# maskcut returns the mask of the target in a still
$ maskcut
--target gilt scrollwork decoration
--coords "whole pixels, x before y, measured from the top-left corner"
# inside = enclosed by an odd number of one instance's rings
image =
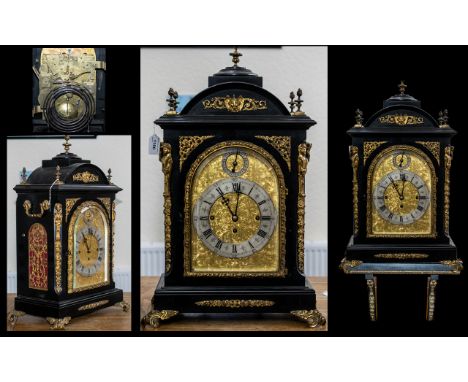
[[[57,295],[62,294],[62,220],[63,216],[62,211],[62,204],[56,203],[54,207],[54,222],[55,242],[54,246],[55,252],[55,285],[54,289]]]
[[[386,141],[365,141],[363,147],[363,163],[365,164],[367,160],[370,156],[377,148],[386,143],[388,142]]]
[[[273,306],[276,302],[269,300],[262,300],[248,299],[244,300],[238,299],[228,299],[226,300],[204,300],[195,302],[195,305],[200,306],[214,308],[222,307],[223,308],[232,308],[232,309],[256,307],[268,307]]]
[[[306,195],[305,190],[305,177],[310,156],[311,143],[303,142],[298,147],[298,190],[297,213],[298,240],[297,255],[297,266],[300,273],[304,273],[304,253],[305,219],[305,199]]]
[[[266,100],[258,100],[251,98],[240,96],[234,96],[227,95],[223,97],[214,97],[208,100],[208,99],[202,101],[203,109],[209,109],[226,110],[229,112],[236,113],[244,111],[249,111],[262,110],[267,109],[267,104]]]
[[[437,161],[440,165],[440,142],[430,141],[416,141],[415,143],[419,144],[423,146],[430,151],[432,155],[436,158]]]
[[[179,167],[182,171],[182,166],[185,161],[193,150],[206,140],[215,137],[212,135],[207,136],[179,136]]]
[[[92,183],[99,182],[99,178],[98,176],[87,171],[85,171],[83,172],[74,174],[72,178],[74,182],[75,181],[80,181],[84,183]]]
[[[254,137],[264,140],[276,149],[280,154],[288,165],[288,169],[291,170],[291,158],[290,160],[291,152],[291,137],[287,136],[264,136],[260,135]]]
[[[413,125],[424,124],[424,118],[420,116],[416,116],[404,114],[391,114],[393,115],[388,114],[381,117],[379,117],[379,122],[382,124],[395,124],[399,126]]]
[[[445,156],[444,154],[445,162],[445,174],[444,179],[445,177],[444,190],[444,230],[447,235],[449,234],[449,220],[450,198],[450,172],[452,163],[454,147],[452,146],[446,146],[445,149]]]
[[[165,270],[167,274],[170,271],[171,267],[171,209],[172,205],[170,187],[171,173],[173,164],[172,153],[172,149],[170,144],[162,142],[160,150],[160,160],[162,164],[162,169],[164,176],[164,188],[163,192],[164,206],[163,210],[164,216],[165,238]]]
[[[358,177],[359,155],[358,146],[350,146],[349,151],[353,172],[353,181],[352,179],[353,187],[353,208],[354,230],[354,234],[357,235],[359,231],[359,227],[358,194],[359,189],[358,188]]]

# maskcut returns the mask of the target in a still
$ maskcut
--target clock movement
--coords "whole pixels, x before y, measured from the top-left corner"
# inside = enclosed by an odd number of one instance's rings
[[[372,115],[365,124],[361,110],[356,110],[356,124],[347,132],[352,138],[350,151],[353,173],[353,205],[354,231],[347,248],[341,267],[346,274],[364,274],[368,285],[370,317],[373,322],[377,319],[377,274],[387,274],[427,275],[427,299],[426,320],[433,321],[435,306],[435,289],[440,275],[459,275],[462,268],[462,262],[457,256],[457,249],[449,235],[450,171],[454,149],[450,142],[456,132],[449,126],[447,110],[441,111],[437,120],[421,108],[421,102],[406,93],[406,86],[402,81],[399,86],[400,93],[384,101],[382,109]]]
[[[37,168],[27,177],[25,168],[23,168],[22,182],[13,189],[17,192],[17,296],[15,300],[15,310],[9,313],[8,320],[13,329],[19,316],[26,314],[45,317],[53,329],[63,329],[73,317],[86,314],[118,303],[124,310],[128,311],[128,304],[123,301],[123,292],[115,287],[113,277],[114,249],[115,195],[122,189],[111,182],[111,169],[106,176],[98,167],[70,152],[69,136],[65,136],[65,151],[49,160],[44,160],[41,167]]]
[[[159,150],[164,176],[165,270],[156,288],[152,303],[153,310],[142,319],[142,324],[157,327],[160,322],[182,313],[290,313],[313,327],[325,324],[325,319],[316,308],[316,294],[304,275],[304,235],[305,177],[311,145],[306,142],[306,130],[316,123],[302,111],[302,90],[290,94],[290,112],[280,100],[262,87],[262,78],[248,69],[238,66],[240,54],[237,49],[231,54],[234,64],[209,77],[208,88],[199,93],[177,113],[178,93],[171,88],[168,93],[169,111],[154,122],[164,130],[164,140]]]
[[[34,132],[54,132],[65,133],[90,132],[95,133],[104,131],[105,85],[105,49],[101,48],[34,48],[33,53],[33,126]]]

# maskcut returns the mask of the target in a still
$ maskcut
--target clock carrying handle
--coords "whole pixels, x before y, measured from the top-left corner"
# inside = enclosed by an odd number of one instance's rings
[[[25,200],[23,204],[23,206],[25,213],[28,217],[35,218],[41,218],[44,214],[46,211],[50,209],[50,204],[49,200],[45,200],[40,203],[40,212],[38,213],[32,213],[31,210],[32,205],[30,200]]]

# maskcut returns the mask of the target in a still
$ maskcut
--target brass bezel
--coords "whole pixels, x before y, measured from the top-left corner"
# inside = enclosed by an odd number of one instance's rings
[[[285,203],[287,191],[283,173],[279,165],[272,155],[262,148],[252,143],[238,140],[220,142],[207,149],[197,157],[190,167],[186,177],[184,193],[184,276],[207,277],[233,277],[237,278],[252,277],[283,277],[287,274],[286,263],[286,203]],[[192,207],[191,202],[191,191],[193,178],[198,168],[202,161],[215,152],[227,147],[239,147],[249,149],[264,157],[272,166],[278,179],[279,187],[279,208],[278,212],[279,232],[279,257],[279,267],[277,271],[273,272],[195,272],[191,271],[191,221],[191,211]]]
[[[368,168],[367,175],[367,206],[366,217],[367,223],[366,236],[369,238],[436,238],[437,236],[436,226],[437,210],[436,199],[438,178],[437,178],[435,169],[431,159],[420,149],[416,147],[408,145],[392,145],[381,151],[372,161]],[[431,173],[431,202],[430,209],[432,225],[431,226],[431,233],[427,234],[385,234],[375,234],[371,232],[372,226],[372,196],[371,183],[373,174],[375,167],[381,158],[392,152],[397,150],[405,150],[421,157],[428,163]]]

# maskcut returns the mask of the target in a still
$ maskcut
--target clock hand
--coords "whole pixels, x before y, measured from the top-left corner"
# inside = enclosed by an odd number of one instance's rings
[[[239,206],[239,204],[240,188],[237,192],[237,197],[236,204],[235,213],[234,213],[237,218],[238,204]]]
[[[238,163],[237,162],[237,161],[239,150],[237,149],[234,162],[233,163],[233,167],[231,171],[233,173],[235,173],[235,169],[236,169]]]
[[[399,167],[402,167],[404,159],[404,157],[402,153],[399,165]]]
[[[220,188],[219,187],[215,189],[220,195],[222,199],[222,203],[227,207],[233,219],[233,221],[235,217],[237,221],[237,217],[233,212],[231,208],[230,209],[229,201],[224,195],[224,194]]]
[[[398,194],[400,198],[403,196],[401,195],[397,186],[394,182],[392,178],[390,177],[388,178],[391,180],[392,184],[393,187]]]
[[[84,234],[82,232],[82,235],[85,245],[87,249],[87,252],[90,253],[90,250],[88,242]]]

